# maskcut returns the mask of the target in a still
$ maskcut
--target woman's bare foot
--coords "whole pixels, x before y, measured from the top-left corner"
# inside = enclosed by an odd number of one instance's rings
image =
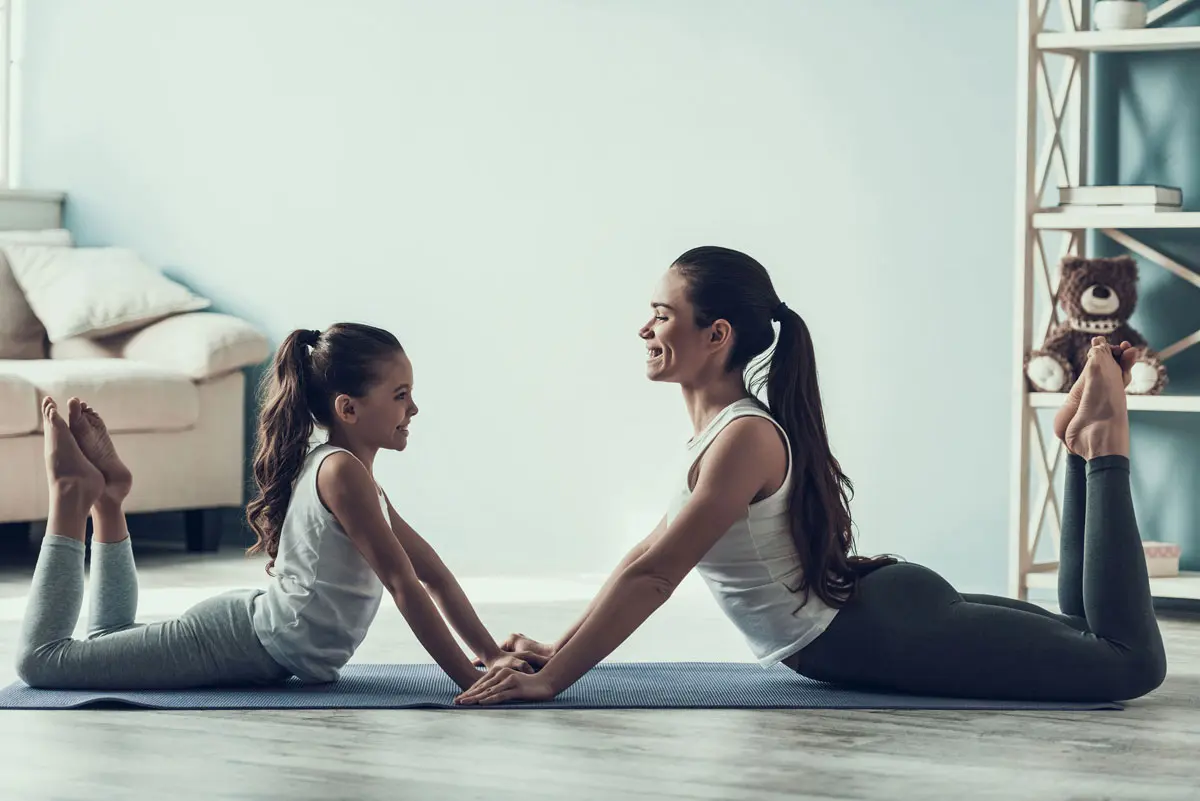
[[[120,459],[100,414],[77,398],[71,398],[68,407],[69,427],[83,453],[92,464],[96,466],[104,477],[105,485],[103,496],[106,500],[120,504],[127,496],[132,486],[132,474]]]
[[[1123,352],[1121,360],[1114,359],[1111,348],[1103,337],[1095,337],[1081,376],[1078,408],[1066,428],[1064,440],[1069,450],[1088,460],[1107,455],[1129,456],[1129,429],[1125,390],[1126,361],[1136,361],[1136,356],[1127,359],[1127,351]]]
[[[1085,382],[1086,371],[1073,384],[1062,406],[1057,413],[1053,422],[1053,429],[1056,437],[1066,444],[1066,434],[1068,427],[1078,410]],[[1131,371],[1139,356],[1139,352],[1127,341],[1123,341],[1120,345],[1110,347],[1113,358],[1120,364],[1123,383],[1127,388],[1132,379]],[[1093,347],[1095,347],[1095,340],[1100,338],[1093,338]]]
[[[81,450],[68,425],[59,414],[55,401],[47,396],[42,403],[42,410],[44,426],[44,450],[52,510],[74,522],[76,517],[81,516],[80,520],[85,521],[89,509],[99,499],[105,488],[104,477],[98,468],[91,463]],[[63,536],[75,536],[73,524],[70,531]]]

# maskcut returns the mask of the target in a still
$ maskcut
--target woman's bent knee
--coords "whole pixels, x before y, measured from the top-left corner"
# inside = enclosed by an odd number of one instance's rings
[[[1161,686],[1165,679],[1167,671],[1167,662],[1165,654],[1161,647],[1146,650],[1132,657],[1118,692],[1114,693],[1114,700],[1131,700],[1147,695]]]

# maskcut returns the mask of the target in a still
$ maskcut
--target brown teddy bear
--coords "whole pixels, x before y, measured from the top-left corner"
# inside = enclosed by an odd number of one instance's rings
[[[1066,392],[1081,373],[1092,338],[1097,335],[1105,336],[1113,345],[1126,341],[1136,348],[1147,348],[1132,370],[1132,380],[1126,390],[1128,394],[1159,394],[1167,384],[1167,373],[1159,357],[1146,347],[1146,341],[1128,322],[1136,305],[1138,268],[1131,256],[1125,255],[1113,258],[1087,258],[1068,256],[1062,259],[1058,300],[1067,318],[1053,327],[1041,349],[1030,352],[1025,359],[1025,374],[1035,390],[1047,392]]]

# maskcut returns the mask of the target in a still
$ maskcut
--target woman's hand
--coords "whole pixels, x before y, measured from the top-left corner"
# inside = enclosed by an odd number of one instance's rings
[[[539,701],[551,699],[556,693],[545,676],[538,674],[526,674],[504,667],[492,669],[467,690],[457,696],[454,700],[455,705],[493,705],[510,701]]]

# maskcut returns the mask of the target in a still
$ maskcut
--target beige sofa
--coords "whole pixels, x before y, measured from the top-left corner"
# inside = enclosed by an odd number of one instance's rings
[[[213,550],[219,545],[221,510],[244,505],[246,377],[243,368],[262,363],[269,355],[269,342],[246,322],[229,315],[205,311],[177,314],[116,335],[97,339],[73,338],[50,344],[37,332],[38,320],[16,294],[7,261],[0,250],[0,472],[0,523],[44,521],[48,503],[39,402],[47,393],[64,404],[71,395],[84,398],[104,416],[117,448],[136,478],[126,506],[129,512],[186,511],[186,541],[189,550]],[[29,215],[5,216],[5,201],[11,202],[13,192],[0,197],[0,231],[29,230]],[[46,227],[56,226],[59,218],[47,212]]]

